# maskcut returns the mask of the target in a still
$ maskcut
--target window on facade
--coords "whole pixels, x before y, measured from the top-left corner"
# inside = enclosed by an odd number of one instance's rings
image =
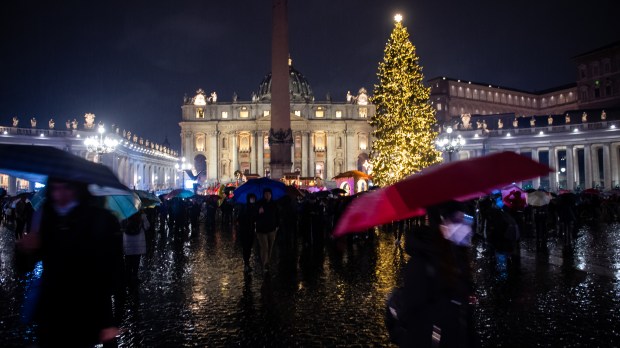
[[[324,170],[324,166],[323,162],[317,162],[315,166],[315,176],[321,178],[321,179],[323,178]]]
[[[583,89],[581,92],[581,100],[584,101],[588,100],[588,94],[586,89]]]
[[[316,110],[315,115],[315,117],[319,118],[323,118],[324,116],[324,110]]]
[[[502,93],[501,96],[501,102],[505,104],[507,103],[506,96],[506,95]]]
[[[359,116],[362,118],[366,118],[367,116],[367,108],[365,107],[360,107],[359,110]]]
[[[508,104],[513,104],[513,99],[511,95],[508,95]]]
[[[225,119],[228,118],[228,112],[226,111],[222,111],[221,116],[224,120]]]
[[[295,148],[301,148],[301,138],[300,136],[296,136],[295,139]]]
[[[546,98],[542,98],[541,103],[541,107],[543,108],[547,107],[547,100]]]
[[[270,115],[270,110],[264,110],[263,112],[263,116],[266,117]]]
[[[294,112],[295,116],[301,117],[301,111],[299,110],[295,110]]]
[[[613,95],[613,85],[611,80],[607,80],[606,82],[605,89],[605,95],[608,97]]]
[[[494,96],[494,102],[499,103],[500,101],[501,100],[498,92],[496,92]]]
[[[248,118],[249,116],[249,111],[247,110],[243,110],[243,108],[240,112],[240,118]]]
[[[240,151],[250,151],[250,135],[246,133],[247,134],[241,134],[240,137]]]
[[[200,119],[204,118],[204,109],[202,108],[197,108],[196,111],[196,118],[200,118]]]
[[[594,96],[595,98],[599,98],[600,96],[600,88],[599,86],[595,86],[594,91]]]
[[[458,96],[460,97],[464,97],[464,91],[462,87],[459,87],[458,90]]]
[[[470,88],[466,88],[466,98],[467,98],[471,99],[472,97],[472,93]]]
[[[337,147],[338,149],[342,148],[342,137],[338,137],[337,140]]]
[[[270,148],[269,143],[269,138],[267,134],[266,136],[265,134],[263,143],[264,145],[264,149],[268,149]]]
[[[452,85],[450,89],[450,95],[454,96],[455,94],[456,96],[456,90],[454,85]]]
[[[201,151],[201,152],[205,150],[205,134],[199,133],[197,134],[195,134],[195,151]]]
[[[486,92],[484,91],[480,91],[480,99],[482,100],[486,100]]]
[[[341,110],[337,110],[335,114],[336,118],[341,118],[342,116],[342,112]]]
[[[566,98],[565,98],[564,94],[560,94],[559,98],[558,99],[558,103],[560,104],[564,104],[566,102]]]
[[[537,108],[537,101],[538,100],[534,99],[532,101],[532,107]]]
[[[368,136],[365,134],[360,134],[359,137],[359,149],[363,151],[364,151],[367,149],[368,145]]]
[[[315,132],[314,144],[315,142],[315,147],[316,151],[321,151],[325,150],[325,133],[321,132],[317,132],[316,134]]]
[[[580,70],[580,78],[582,79],[586,78],[586,69],[583,67],[581,67]]]
[[[223,137],[225,138],[222,138],[222,149],[226,149],[227,147],[227,138]]]

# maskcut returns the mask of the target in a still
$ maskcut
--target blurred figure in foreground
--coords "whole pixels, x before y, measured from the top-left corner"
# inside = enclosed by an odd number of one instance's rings
[[[397,315],[404,328],[404,332],[398,344],[402,347],[478,347],[479,343],[474,331],[471,303],[475,302],[472,273],[470,269],[469,255],[472,233],[470,216],[465,216],[462,204],[455,202],[451,202],[427,209],[428,225],[417,227],[412,231],[407,231],[406,250],[411,257],[404,269],[404,284],[400,297],[403,309]]]
[[[17,257],[27,261],[32,267],[38,260],[42,260],[43,270],[37,296],[35,302],[29,305],[33,306],[32,320],[37,324],[37,338],[39,347],[91,347],[97,344],[113,342],[119,333],[113,314],[112,295],[122,270],[117,269],[118,264],[115,260],[122,251],[121,244],[116,237],[120,235],[120,225],[115,216],[105,209],[91,205],[92,198],[85,184],[50,178],[47,185],[47,194],[45,202],[33,227],[33,231],[17,243]]]
[[[237,217],[238,229],[242,246],[243,253],[244,271],[247,272],[251,271],[250,260],[252,248],[256,231],[256,222],[258,214],[258,208],[256,202],[256,195],[251,193],[247,195],[247,203],[239,206],[238,216]]]

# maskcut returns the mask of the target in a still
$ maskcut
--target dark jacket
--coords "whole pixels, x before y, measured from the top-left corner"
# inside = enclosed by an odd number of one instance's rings
[[[256,229],[257,233],[268,233],[276,230],[277,227],[279,227],[279,208],[276,202],[272,200],[268,201],[261,199],[258,203],[258,207],[259,211],[257,219],[257,227]],[[262,214],[260,211],[262,208]]]
[[[122,243],[118,239],[120,232],[120,223],[108,210],[84,205],[76,206],[67,216],[58,216],[51,206],[47,206],[41,222],[40,236],[41,240],[41,256],[43,267],[40,289],[40,295],[33,319],[38,323],[42,346],[57,344],[63,340],[68,344],[97,344],[100,329],[118,325],[114,321],[111,295],[117,286],[121,272],[118,268],[116,260],[122,252]]]
[[[403,308],[399,316],[406,328],[406,332],[400,346],[405,347],[433,347],[433,334],[438,332],[437,327],[441,330],[439,347],[470,347],[468,337],[471,328],[462,323],[468,319],[467,312],[469,308],[468,299],[472,292],[471,274],[468,269],[467,254],[467,249],[458,247],[442,237],[440,232],[423,225],[407,235],[406,250],[412,256],[403,270],[404,283],[403,288]]]

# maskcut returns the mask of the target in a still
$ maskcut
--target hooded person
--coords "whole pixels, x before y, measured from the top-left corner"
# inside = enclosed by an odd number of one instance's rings
[[[17,256],[37,261],[42,261],[42,270],[36,301],[30,304],[33,309],[30,317],[36,324],[36,334],[39,347],[85,347],[113,341],[119,333],[118,324],[115,319],[113,310],[112,297],[120,279],[117,259],[122,253],[122,245],[117,238],[120,234],[120,225],[116,217],[109,211],[97,205],[88,191],[86,184],[69,181],[59,178],[49,178],[46,187],[46,198],[42,208],[37,213],[32,232],[17,243]]]
[[[250,260],[252,247],[254,243],[254,238],[256,231],[256,223],[258,215],[258,208],[255,194],[249,193],[247,196],[247,200],[245,204],[241,204],[238,209],[237,220],[237,224],[242,246],[243,253],[244,271],[247,272],[251,271]]]
[[[405,250],[411,257],[403,270],[404,283],[400,295],[402,306],[398,316],[404,329],[398,344],[403,347],[478,347],[478,340],[473,329],[470,303],[473,293],[472,273],[469,269],[468,254],[472,231],[469,217],[464,212],[464,206],[457,202],[449,202],[436,206],[427,208],[427,224],[408,231],[405,236]]]

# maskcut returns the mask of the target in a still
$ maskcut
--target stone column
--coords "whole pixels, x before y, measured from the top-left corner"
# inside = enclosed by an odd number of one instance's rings
[[[557,153],[557,149],[553,146],[549,148],[549,161],[550,167],[555,170],[557,171],[554,172],[549,174],[549,181],[550,191],[557,191],[558,187],[558,180],[557,182],[558,174],[558,170]]]
[[[346,146],[346,168],[344,168],[344,171],[348,171],[350,170],[357,169],[357,155],[356,157],[357,149],[357,145],[355,137],[356,133],[353,129],[345,131],[346,138],[345,142]]]
[[[585,181],[583,189],[591,188],[592,186],[593,179],[592,170],[592,148],[591,144],[585,144],[584,147],[584,181]]]
[[[238,147],[237,143],[238,141],[238,132],[235,131],[230,133],[230,135],[232,139],[232,164],[230,170],[230,176],[234,178],[234,173],[238,168],[239,170],[238,157]]]
[[[532,159],[536,161],[539,161],[539,153],[537,148],[532,148]],[[537,177],[532,180],[533,184],[533,188],[538,189],[540,186],[540,177]]]
[[[316,168],[315,157],[314,144],[313,133],[309,133],[312,140],[310,143],[309,149],[309,157],[308,172],[308,176],[311,177],[315,177],[316,175]]]
[[[614,188],[615,186],[620,184],[620,174],[618,157],[618,153],[619,149],[618,144],[611,144],[610,162],[611,164],[611,173],[612,187],[610,188]]]
[[[601,175],[599,167],[600,163],[598,154],[599,146],[594,146],[593,144],[592,149],[591,157],[592,161],[592,175],[593,187],[600,184],[601,180]]]
[[[252,146],[250,154],[250,169],[251,173],[258,173],[257,170],[258,150],[258,132],[254,131],[256,132],[252,132]]]
[[[218,155],[219,151],[218,146],[219,146],[218,135],[218,131],[214,130],[214,131],[205,132],[209,138],[208,150],[207,167],[207,179],[214,179],[219,180],[218,171],[219,163]]]
[[[612,188],[611,166],[610,149],[610,144],[606,143],[607,144],[603,144],[603,167],[604,183],[604,187],[607,191],[608,190]]]
[[[334,138],[335,133],[332,131],[327,131],[326,157],[326,161],[324,170],[325,174],[325,180],[330,180],[338,173],[334,173],[335,151],[335,136]]]
[[[302,134],[302,159],[301,176],[303,177],[307,177],[308,175],[308,169],[309,147],[309,134],[307,131],[303,131]]]
[[[566,169],[567,185],[567,189],[570,190],[574,190],[575,184],[574,186],[575,180],[575,172],[574,153],[574,149],[572,145],[568,145],[567,147],[566,145]]]
[[[261,177],[265,175],[264,160],[264,151],[265,153],[264,146],[264,135],[263,131],[258,131],[258,136],[257,143],[258,141],[257,162],[257,172]]]

